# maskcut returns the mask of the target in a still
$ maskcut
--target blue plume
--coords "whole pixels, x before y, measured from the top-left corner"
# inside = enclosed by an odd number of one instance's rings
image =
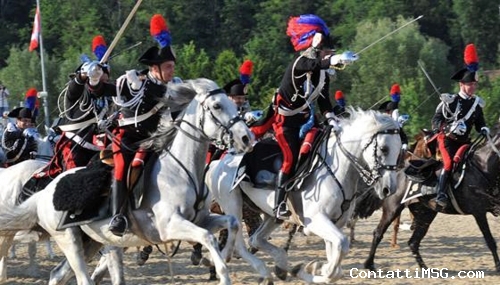
[[[319,26],[325,35],[326,36],[330,35],[329,34],[329,30],[326,24],[321,18],[316,15],[312,14],[306,14],[304,15],[300,15],[298,21],[298,23],[304,24],[308,24],[312,25]]]

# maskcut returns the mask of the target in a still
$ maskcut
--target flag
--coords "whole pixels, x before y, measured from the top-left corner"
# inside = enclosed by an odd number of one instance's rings
[[[29,50],[30,52],[34,50],[38,47],[38,41],[40,33],[40,21],[39,10],[37,6],[35,17],[34,20],[33,30],[32,30],[30,46],[29,45]]]

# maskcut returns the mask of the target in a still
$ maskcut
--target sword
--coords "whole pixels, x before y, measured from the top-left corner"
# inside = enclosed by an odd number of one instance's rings
[[[101,65],[107,62],[109,57],[111,53],[115,47],[118,41],[121,37],[125,30],[128,25],[138,9],[138,8],[142,2],[142,0],[138,0],[119,30],[116,35],[106,52],[100,61]]]
[[[142,44],[142,40],[141,42],[138,42],[135,44],[126,48],[115,53],[111,56],[109,57],[109,61],[110,60],[123,53],[126,51],[130,50],[136,47],[137,47]]]
[[[402,26],[394,30],[380,38],[364,48],[358,52],[354,54],[358,55],[369,48],[381,41],[393,34],[407,26],[412,23],[422,18],[424,16],[422,15],[421,15],[416,18],[408,22]]]
[[[417,61],[417,62],[420,68],[432,86],[434,88],[435,92],[439,94],[439,87],[438,89],[429,75],[426,71],[422,64],[420,60]]]

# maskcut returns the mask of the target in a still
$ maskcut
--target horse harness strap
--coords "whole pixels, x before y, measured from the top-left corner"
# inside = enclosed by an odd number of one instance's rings
[[[396,128],[394,129],[389,129],[380,131],[376,133],[372,136],[370,140],[365,146],[363,150],[367,149],[370,144],[375,140],[374,151],[374,156],[376,165],[374,169],[370,170],[363,166],[356,157],[349,152],[340,141],[340,136],[337,140],[340,150],[348,157],[348,159],[352,162],[354,166],[359,172],[364,182],[369,186],[370,186],[381,177],[379,171],[381,169],[389,170],[393,171],[397,170],[397,165],[381,165],[376,158],[376,151],[377,143],[376,136],[383,134],[389,134],[391,135],[400,134],[400,130]]]
[[[69,132],[64,132],[64,136],[69,139],[73,141],[82,147],[89,150],[96,151],[100,151],[103,149],[102,148],[95,145],[84,140],[82,137],[75,133],[71,132],[67,131]]]

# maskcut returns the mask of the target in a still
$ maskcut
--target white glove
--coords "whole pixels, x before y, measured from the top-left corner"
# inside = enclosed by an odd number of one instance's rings
[[[102,119],[98,121],[98,127],[99,131],[103,132],[105,131],[111,126],[111,122],[106,119]]]
[[[143,82],[139,79],[137,72],[134,70],[128,70],[127,72],[126,70],[126,75],[127,81],[130,85],[130,87],[134,90],[139,90],[141,87]]]
[[[402,150],[405,151],[408,149],[408,145],[406,144],[402,144]]]
[[[347,65],[351,64],[358,59],[358,55],[351,51],[346,51],[341,54],[337,54],[330,57],[330,64],[331,66],[342,65]]]
[[[481,134],[487,136],[489,136],[490,132],[489,128],[485,126],[486,127],[482,127],[481,130]]]
[[[337,132],[340,130],[340,126],[337,121],[339,120],[333,112],[329,112],[325,114],[325,116],[327,119],[329,125],[333,127],[334,131]]]
[[[403,114],[398,117],[397,121],[400,127],[401,127],[408,121],[410,116],[407,114]]]
[[[34,128],[26,128],[25,130],[24,128],[23,135],[25,137],[29,137],[27,138],[31,137],[36,138],[38,137],[38,133],[36,129]]]
[[[89,78],[89,82],[91,86],[96,86],[99,82],[99,81],[103,74],[103,72],[101,64],[97,61],[94,61],[90,62],[86,62],[82,65],[81,72],[82,74],[87,76]]]

